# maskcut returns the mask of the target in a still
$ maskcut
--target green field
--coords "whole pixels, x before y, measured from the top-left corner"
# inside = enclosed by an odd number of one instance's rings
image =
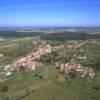
[[[36,41],[36,38],[12,38],[10,39],[6,39],[2,41],[0,41],[0,54],[3,54],[5,56],[1,58],[0,59],[0,64],[1,66],[4,65],[11,63],[16,57],[25,56],[27,54],[28,54],[33,51],[36,47],[33,43],[32,45],[32,41],[35,39]]]
[[[52,64],[53,63],[54,64],[56,62],[65,63],[69,61],[70,61],[71,58],[76,51],[75,49],[69,49],[63,48],[63,49],[53,52],[50,54],[45,55],[41,56],[42,57],[38,60],[45,63]]]
[[[85,55],[86,53],[87,59],[82,61],[82,64],[86,66],[90,66],[94,68],[93,69],[97,70],[95,71],[100,71],[100,45],[98,44],[90,44],[85,46],[84,45],[83,49],[85,52],[84,51]]]
[[[77,76],[73,78],[75,79],[72,78],[68,75],[64,75],[59,73],[54,67],[54,66],[42,66],[35,71],[35,72],[30,71],[24,72],[19,71],[21,72],[16,72],[10,77],[8,79],[4,84],[0,85],[0,89],[2,89],[3,86],[6,86],[8,89],[4,92],[1,91],[0,94],[0,100],[100,100],[100,94],[99,96],[100,90],[100,76],[96,76],[96,77],[92,79],[87,77],[87,78],[82,79],[77,73]]]

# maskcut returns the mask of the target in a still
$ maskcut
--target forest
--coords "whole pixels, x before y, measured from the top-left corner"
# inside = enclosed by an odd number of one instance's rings
[[[98,34],[92,34],[94,35],[85,33],[69,32],[63,32],[61,33],[55,33],[49,34],[42,36],[42,39],[47,40],[58,40],[62,41],[67,40],[81,40],[94,39],[100,39],[100,35]]]

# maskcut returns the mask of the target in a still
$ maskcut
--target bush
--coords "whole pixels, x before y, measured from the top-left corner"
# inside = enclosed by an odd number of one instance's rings
[[[70,72],[69,75],[73,80],[76,76],[76,73],[74,72]]]
[[[70,81],[67,82],[70,86],[72,82]]]
[[[1,92],[7,92],[8,91],[8,87],[5,85],[1,87]]]
[[[98,84],[97,86],[93,86],[93,89],[96,90],[100,90],[100,86]]]
[[[41,75],[40,74],[39,79],[43,79],[43,76]]]
[[[10,100],[9,97],[4,97],[3,100]]]
[[[38,74],[33,75],[36,77],[38,77]]]

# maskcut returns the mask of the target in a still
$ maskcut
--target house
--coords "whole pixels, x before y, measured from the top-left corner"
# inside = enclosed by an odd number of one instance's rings
[[[8,71],[11,67],[11,65],[7,65],[4,67],[4,71]]]
[[[0,53],[0,58],[4,57],[4,54]]]
[[[82,60],[86,60],[88,58],[85,56],[79,56],[78,59]]]
[[[60,67],[60,72],[64,72],[65,67],[64,64],[61,64]]]
[[[37,65],[33,64],[32,69],[33,71],[36,70],[36,66]]]
[[[91,68],[89,68],[88,72],[89,70],[89,75],[92,79],[95,75],[94,70]]]
[[[96,75],[94,74],[96,73],[92,72],[88,74],[90,75],[89,76],[92,78]]]
[[[7,77],[12,75],[12,72],[8,72],[5,74],[6,76]]]

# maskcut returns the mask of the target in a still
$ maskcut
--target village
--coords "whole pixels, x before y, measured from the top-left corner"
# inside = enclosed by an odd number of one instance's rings
[[[66,45],[52,46],[48,44],[43,45],[39,45],[36,51],[34,51],[27,55],[23,57],[16,58],[12,63],[5,66],[4,67],[0,72],[0,76],[3,76],[5,78],[12,75],[16,69],[17,71],[21,69],[21,68],[27,70],[31,70],[35,71],[37,68],[38,67],[44,63],[38,61],[36,60],[42,58],[40,57],[47,54],[51,54],[52,52],[56,52],[58,50],[62,50],[64,48],[68,49],[69,48],[73,48],[77,49],[91,42],[92,41],[85,40],[87,41],[68,41],[69,45],[68,44]],[[94,69],[93,69],[89,66],[90,67],[85,67],[78,63],[74,63],[73,59],[72,58],[70,62],[63,63],[55,62],[55,65],[57,69],[59,69],[60,72],[71,73],[69,72],[74,72],[81,73],[81,77],[83,78],[84,76],[88,74],[90,77],[94,77],[95,76],[95,72]],[[77,56],[78,59],[86,59],[86,55],[85,57],[83,56],[81,56],[81,57],[75,54],[72,56]],[[79,50],[82,51],[82,49]]]

